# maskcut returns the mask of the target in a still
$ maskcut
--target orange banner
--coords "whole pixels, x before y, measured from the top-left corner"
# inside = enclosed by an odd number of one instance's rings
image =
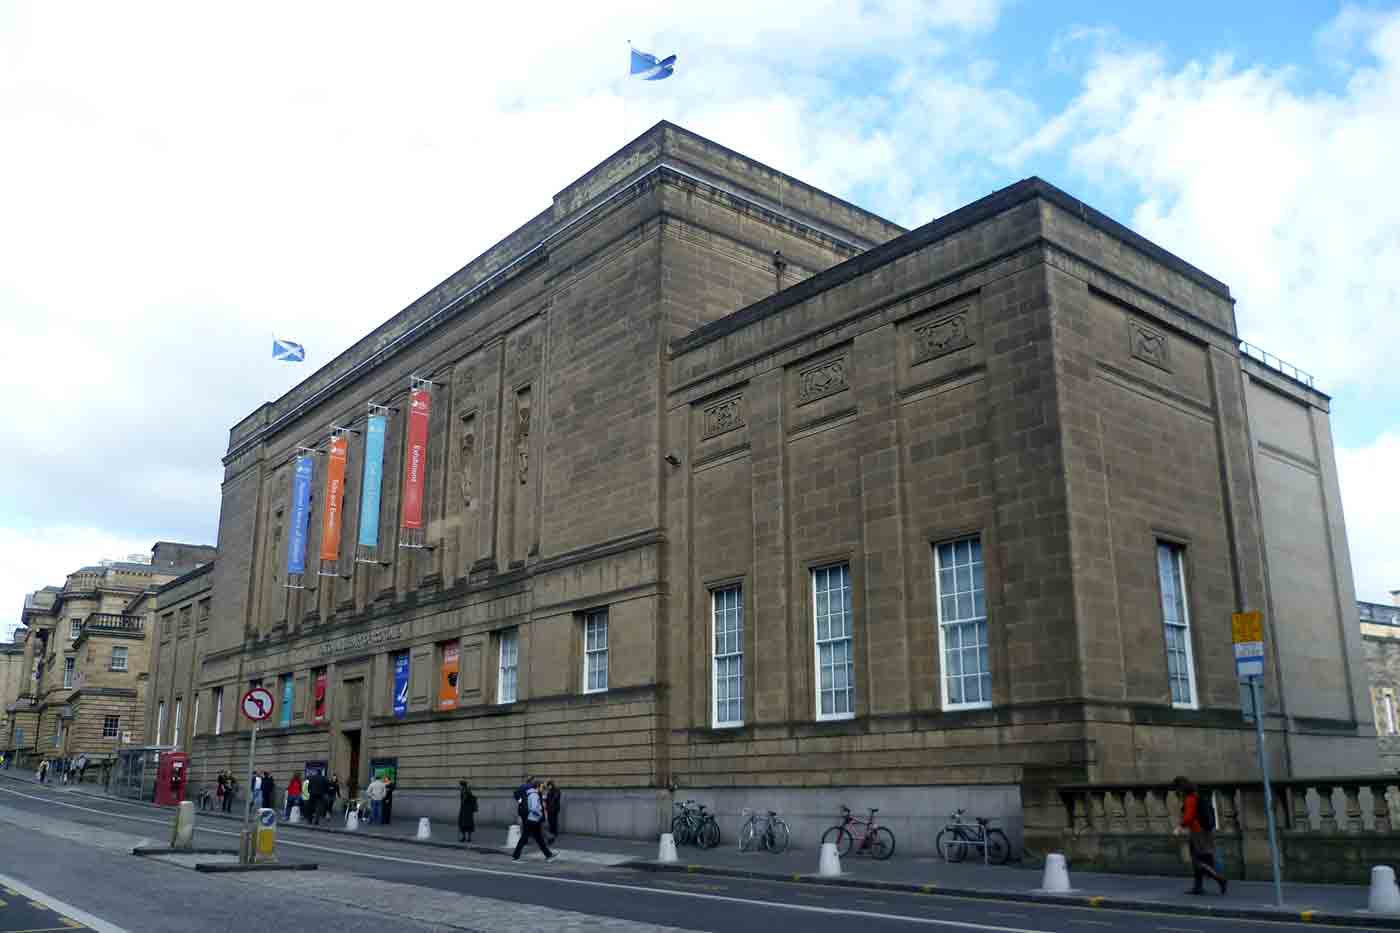
[[[326,484],[320,556],[321,560],[335,562],[338,558],[341,529],[348,441],[346,434],[331,439]]]
[[[457,705],[459,670],[459,645],[453,643],[442,647],[442,667],[440,680],[438,709],[454,709]]]

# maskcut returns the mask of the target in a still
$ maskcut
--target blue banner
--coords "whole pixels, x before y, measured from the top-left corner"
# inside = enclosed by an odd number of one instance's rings
[[[406,651],[395,656],[394,685],[393,711],[394,717],[401,718],[406,714],[409,677],[409,655]]]
[[[287,571],[289,575],[305,573],[305,558],[309,518],[310,496],[313,468],[313,459],[309,456],[301,456],[296,459],[293,484],[291,525],[288,536],[288,548]]]
[[[282,675],[282,696],[281,725],[286,726],[291,724],[294,701],[294,683],[293,674]]]
[[[386,427],[386,417],[382,415],[371,415],[367,422],[360,519],[359,523],[358,544],[363,547],[374,548],[378,547],[380,502]]]

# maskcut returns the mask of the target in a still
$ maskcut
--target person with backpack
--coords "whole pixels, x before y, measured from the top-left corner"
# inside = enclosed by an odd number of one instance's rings
[[[1182,821],[1175,831],[1177,835],[1189,833],[1188,844],[1194,879],[1194,887],[1185,893],[1195,895],[1204,895],[1203,880],[1208,876],[1217,882],[1222,896],[1226,894],[1228,885],[1226,878],[1216,869],[1214,832],[1216,827],[1215,809],[1209,794],[1202,794],[1196,785],[1183,776],[1178,776],[1173,781],[1173,787],[1183,799]]]
[[[522,821],[522,832],[512,857],[512,861],[519,861],[526,841],[533,838],[548,862],[553,862],[555,857],[546,844],[542,832],[542,825],[544,814],[539,785],[532,776],[516,792],[517,812]]]

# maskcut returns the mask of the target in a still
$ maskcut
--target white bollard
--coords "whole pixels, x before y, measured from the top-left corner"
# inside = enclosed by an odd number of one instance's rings
[[[195,809],[193,801],[185,801],[178,804],[175,822],[172,830],[171,849],[187,849],[192,847],[195,827]]]
[[[1371,913],[1392,914],[1400,913],[1400,888],[1397,887],[1394,869],[1389,866],[1374,866],[1371,872],[1371,882],[1368,908]]]
[[[303,822],[302,814],[299,805],[295,805],[291,808],[287,822],[291,824],[297,824]]]
[[[678,861],[678,856],[673,834],[671,833],[663,833],[660,837],[658,856],[657,861],[663,863],[674,863]]]
[[[517,823],[512,823],[509,829],[508,836],[506,843],[506,848],[513,850],[518,843],[521,837],[521,826]]]
[[[1065,857],[1060,853],[1052,853],[1046,856],[1041,888],[1038,893],[1067,893],[1072,892]]]
[[[419,840],[426,840],[431,838],[430,820],[426,817],[421,817],[418,822],[416,837]]]
[[[821,844],[818,872],[819,876],[840,876],[841,872],[840,858],[835,843],[825,843]]]
[[[346,822],[346,827],[347,831],[357,831],[360,827],[357,810],[354,808],[347,809]]]

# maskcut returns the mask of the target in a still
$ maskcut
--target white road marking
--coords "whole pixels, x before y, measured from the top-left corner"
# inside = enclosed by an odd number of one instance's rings
[[[790,904],[731,896],[563,877],[532,873],[531,877],[540,881],[637,893],[642,892],[664,896],[699,899],[797,912],[877,919],[926,926],[952,927],[1001,933],[1044,933],[1048,932],[978,923],[801,904]],[[319,845],[282,840],[279,844],[344,856],[348,855],[388,862],[454,870],[466,873],[519,879],[520,875],[516,872],[429,861],[358,851],[349,852]],[[110,817],[116,815],[105,811],[23,793],[1,786],[0,791],[28,799]],[[170,821],[130,816],[117,816],[117,818],[166,825]],[[228,836],[240,835],[229,831],[203,829],[196,831]],[[126,933],[109,926],[110,933]]]
[[[68,917],[91,928],[98,933],[129,933],[125,929],[105,921],[49,895],[32,888],[9,876],[0,875],[0,884],[31,901]]]

